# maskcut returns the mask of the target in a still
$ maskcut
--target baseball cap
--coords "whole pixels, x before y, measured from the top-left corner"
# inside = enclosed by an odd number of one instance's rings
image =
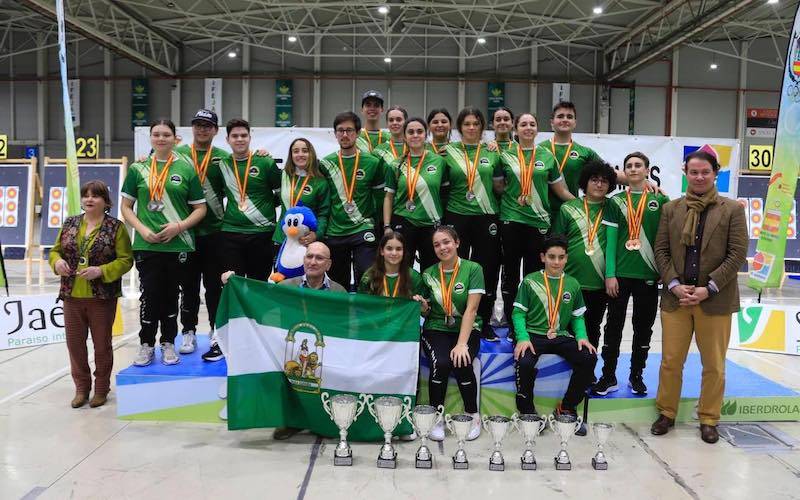
[[[210,110],[205,109],[201,109],[197,111],[192,120],[192,124],[196,122],[203,122],[208,123],[218,128],[218,118],[216,113]]]
[[[369,90],[362,95],[362,107],[367,99],[375,99],[379,101],[383,106],[384,100],[383,95],[379,91],[373,90]]]

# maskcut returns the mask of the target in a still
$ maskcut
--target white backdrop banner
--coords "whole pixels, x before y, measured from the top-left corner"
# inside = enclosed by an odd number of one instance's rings
[[[56,303],[57,294],[45,294],[43,295],[25,295],[0,298],[0,335],[2,339],[0,343],[0,350],[41,345],[66,341],[65,335],[63,309],[61,302]]]
[[[678,198],[685,190],[685,181],[682,171],[683,157],[698,149],[713,150],[722,166],[718,180],[718,190],[725,196],[735,198],[740,160],[740,141],[734,139],[603,134],[574,134],[575,141],[591,148],[612,165],[620,169],[625,156],[632,151],[641,151],[651,159],[651,179],[665,190],[671,198]],[[289,145],[295,138],[304,137],[310,140],[320,157],[336,151],[337,145],[332,128],[292,128],[256,127],[252,130],[252,149],[265,148],[282,165],[288,153]],[[135,127],[135,158],[150,154],[149,127]],[[214,141],[214,146],[231,151],[225,140],[226,130],[222,126]],[[191,141],[191,127],[178,127],[178,134],[183,141]],[[552,138],[552,132],[542,132],[537,137],[537,143]],[[492,133],[486,133],[486,139],[491,141]]]

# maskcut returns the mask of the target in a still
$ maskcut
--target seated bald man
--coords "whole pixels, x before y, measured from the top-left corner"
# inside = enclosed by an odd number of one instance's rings
[[[304,259],[304,275],[284,280],[278,284],[282,285],[321,290],[329,290],[333,291],[346,292],[346,289],[340,284],[330,279],[327,274],[332,264],[330,250],[326,244],[316,241],[308,245]]]

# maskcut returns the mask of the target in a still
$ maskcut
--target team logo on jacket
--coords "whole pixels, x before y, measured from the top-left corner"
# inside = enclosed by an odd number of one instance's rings
[[[367,231],[369,232],[364,233],[363,237],[365,241],[371,243],[375,241],[376,239],[375,235],[371,232]]]
[[[482,165],[488,165],[490,163],[488,158],[481,158],[479,162],[481,166]]]
[[[568,292],[564,292],[562,296],[562,301],[565,303],[570,303],[572,299],[572,297],[571,293],[567,291]]]
[[[455,284],[453,289],[454,291],[454,293],[459,294],[463,293],[465,291],[465,287],[463,283],[459,282]]]
[[[359,180],[363,180],[365,177],[365,171],[361,169],[358,169],[356,172],[356,179]]]
[[[256,177],[259,175],[260,171],[259,167],[255,166],[251,166],[251,167],[248,172],[248,175],[251,177]]]
[[[656,200],[650,200],[647,205],[649,210],[652,211],[657,211],[660,207],[660,203]]]
[[[303,189],[303,194],[306,195],[310,195],[313,191],[312,186],[308,185],[306,185]]]
[[[545,165],[543,161],[539,160],[537,160],[534,164],[534,168],[537,169],[541,169],[545,168]]]
[[[496,223],[489,224],[488,231],[491,236],[493,236],[497,235],[498,229],[498,227]]]
[[[178,174],[174,174],[170,176],[170,182],[175,185],[180,185],[182,182],[182,177]]]
[[[569,157],[574,160],[579,158],[579,154],[578,152],[573,150],[572,152],[571,150]]]
[[[179,263],[184,264],[185,264],[188,259],[188,255],[187,252],[180,252],[178,256],[178,259]]]
[[[427,172],[432,174],[436,172],[437,171],[437,167],[434,165],[429,165],[425,168]]]

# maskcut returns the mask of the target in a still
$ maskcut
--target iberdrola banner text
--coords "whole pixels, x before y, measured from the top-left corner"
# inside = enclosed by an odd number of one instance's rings
[[[265,427],[289,426],[307,429],[322,436],[338,437],[338,429],[323,408],[320,394],[326,392],[331,396],[339,393],[386,395],[415,400],[419,360],[419,304],[413,301],[297,288],[266,283],[233,276],[224,288],[216,319],[217,333],[228,364],[228,428],[232,430]],[[366,409],[350,428],[348,439],[370,441],[383,439],[383,433]],[[395,435],[411,434],[412,429],[405,419],[395,430]]]

